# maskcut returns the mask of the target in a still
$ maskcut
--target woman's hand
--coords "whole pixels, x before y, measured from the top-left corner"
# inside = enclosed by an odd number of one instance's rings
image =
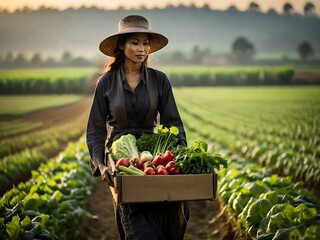
[[[108,171],[108,167],[101,163],[99,164],[99,168],[101,175],[103,181],[106,181],[109,186],[114,187],[114,184],[111,176],[109,172]]]

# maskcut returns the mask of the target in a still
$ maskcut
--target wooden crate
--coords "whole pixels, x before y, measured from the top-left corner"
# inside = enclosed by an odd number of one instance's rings
[[[127,203],[156,202],[171,201],[194,200],[213,200],[216,198],[217,184],[217,173],[209,174],[191,174],[169,175],[136,176],[128,175],[118,175],[118,173],[113,160],[109,154],[108,166],[110,170],[110,174],[113,176],[115,187],[110,187],[111,191],[116,202],[120,204]]]

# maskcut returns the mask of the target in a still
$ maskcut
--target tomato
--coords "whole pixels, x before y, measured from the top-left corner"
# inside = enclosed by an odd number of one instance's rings
[[[156,174],[155,170],[151,167],[147,167],[144,169],[144,173],[147,175],[155,175]]]
[[[128,159],[124,158],[120,158],[116,163],[116,167],[121,166],[119,165],[123,166],[128,167],[130,166],[130,163]]]
[[[164,165],[165,160],[164,159],[161,155],[157,155],[157,157],[156,155],[152,162],[156,167],[159,165]]]
[[[166,151],[163,156],[164,159],[169,162],[170,161],[172,161],[175,157],[171,151],[170,150],[166,150]]]
[[[144,165],[143,161],[138,157],[134,157],[132,158],[131,158],[129,162],[131,163],[129,164],[139,169],[143,169]]]

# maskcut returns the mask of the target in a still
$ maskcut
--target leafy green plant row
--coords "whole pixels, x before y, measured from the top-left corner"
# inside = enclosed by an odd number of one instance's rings
[[[92,68],[86,68],[82,69],[76,68],[72,69],[60,68],[55,69],[32,69],[12,70],[2,71],[0,74],[0,93],[5,94],[35,94],[58,93],[87,93],[91,90],[88,86],[89,81],[91,80],[94,74],[95,70]]]
[[[249,68],[204,68],[198,68],[169,69],[165,69],[168,75],[171,80],[173,86],[228,86],[251,85],[274,85],[289,84],[293,83],[292,78],[294,74],[294,70],[292,67],[270,68],[265,67]]]
[[[220,215],[213,217],[211,223],[213,223],[226,211],[230,213],[236,221],[237,225],[243,236],[251,239],[268,240],[293,239],[315,240],[320,237],[320,206],[313,194],[304,188],[302,182],[294,183],[290,177],[281,177],[264,168],[257,164],[252,163],[233,154],[230,150],[225,150],[219,143],[208,141],[211,151],[220,153],[227,159],[229,165],[227,169],[221,169],[218,173],[219,184],[218,196],[225,206]],[[187,134],[191,133],[192,140],[199,138],[204,136],[196,130],[186,127]]]
[[[250,125],[243,124],[243,118],[233,120],[231,112],[229,119],[223,114],[216,114],[214,107],[209,108],[211,95],[203,94],[204,90],[193,90],[193,98],[189,97],[190,92],[183,88],[180,94],[178,89],[177,99],[184,122],[194,129],[198,126],[206,126],[198,130],[204,134],[210,133],[209,138],[218,142],[222,143],[224,147],[231,149],[242,155],[254,161],[258,161],[263,165],[267,165],[282,174],[291,175],[296,179],[304,180],[307,185],[317,185],[320,183],[319,164],[317,160],[320,156],[319,137],[319,128],[317,128],[317,113],[315,112],[309,117],[315,120],[311,123],[295,122],[297,127],[287,130],[287,134],[283,134],[280,129],[280,134],[274,134],[275,130],[273,126],[263,125],[259,128],[250,127]],[[302,88],[306,91],[300,98],[304,101],[303,105],[307,105],[316,100],[306,95],[312,89],[306,89]],[[219,90],[225,91],[227,96],[229,90],[234,94],[238,94],[237,98],[230,96],[230,99],[234,98],[235,104],[237,104],[237,99],[245,99],[246,97],[238,92],[224,88]],[[251,121],[253,126],[257,123],[260,115],[244,111],[245,115],[252,116]],[[233,102],[227,100],[224,106],[227,110],[232,109]],[[256,105],[256,102],[245,101],[249,108]],[[303,112],[296,111],[292,111],[291,115],[303,115]],[[274,113],[274,119],[282,115],[282,111]],[[194,98],[206,104],[196,105]],[[294,94],[291,92],[287,99],[293,98]],[[258,96],[262,100],[270,98],[268,97]],[[292,103],[288,102],[284,106],[296,105]],[[269,107],[261,105],[260,109]],[[290,115],[286,118],[293,121]],[[280,122],[278,128],[284,126]],[[244,95],[247,92],[240,89],[238,91],[243,91]],[[298,92],[301,89],[292,89]],[[211,89],[214,93],[218,90]],[[305,110],[301,107],[300,111]],[[245,109],[245,105],[241,108]],[[261,116],[265,116],[262,112]],[[314,106],[315,110],[318,107]]]
[[[0,177],[1,183],[0,190],[0,194],[3,194],[7,190],[13,187],[13,185],[25,179],[28,174],[30,174],[31,170],[39,167],[40,163],[45,161],[46,157],[39,152],[26,150],[18,154],[11,155],[4,160],[0,162]]]
[[[302,182],[293,183],[290,177],[281,177],[274,175],[269,171],[256,164],[251,163],[234,155],[230,154],[228,163],[229,163],[228,169],[219,171],[219,194],[227,210],[231,212],[243,234],[249,236],[253,239],[266,240],[295,239],[313,239],[315,240],[320,238],[320,208],[317,200],[312,193],[303,188]]]
[[[66,239],[67,236],[74,234],[77,229],[77,222],[80,216],[86,215],[91,216],[84,209],[86,198],[91,192],[91,189],[95,180],[91,175],[88,163],[89,155],[83,138],[80,142],[69,144],[66,150],[60,156],[41,165],[38,170],[32,172],[32,177],[27,183],[21,183],[16,187],[6,193],[0,201],[0,239]]]
[[[196,130],[198,126],[206,126],[206,128],[200,129],[198,131],[205,135],[210,139],[219,142],[226,148],[230,149],[255,162],[257,161],[263,165],[269,166],[279,173],[292,176],[296,179],[302,180],[311,187],[320,184],[320,168],[318,159],[320,155],[320,151],[319,144],[312,145],[311,147],[307,146],[304,148],[301,147],[305,145],[295,147],[297,142],[293,142],[289,139],[284,139],[283,142],[275,144],[268,143],[267,139],[256,136],[256,139],[251,139],[244,136],[239,136],[231,131],[227,131],[226,129],[220,129],[209,123],[211,122],[204,121],[200,114],[191,114],[184,108],[181,107],[185,125]],[[213,134],[209,136],[207,132],[212,132]],[[290,146],[295,148],[293,150],[289,150]],[[287,148],[284,144],[288,144]]]
[[[315,153],[303,154],[284,149],[280,146],[267,146],[263,144],[260,144],[254,141],[238,141],[235,148],[241,155],[259,163],[264,166],[268,166],[273,168],[276,171],[282,174],[291,176],[296,179],[299,179],[304,181],[306,185],[315,186],[320,185],[320,165],[318,160],[320,155],[320,147],[314,148]]]
[[[0,158],[4,158],[4,157],[15,153],[23,150],[27,148],[33,148],[41,145],[49,141],[54,140],[58,142],[66,142],[74,136],[79,136],[84,130],[85,126],[83,122],[87,115],[85,113],[80,116],[70,123],[65,124],[54,128],[45,129],[40,131],[36,131],[31,134],[21,136],[12,138],[5,140],[0,141]]]
[[[62,146],[70,141],[77,139],[83,134],[83,129],[74,129],[62,138],[55,138],[49,139],[45,142],[39,146],[31,150],[27,149],[19,153],[13,154],[5,157],[0,163],[0,180],[1,178],[0,194],[1,194],[10,189],[15,185],[22,181],[24,181],[29,178],[32,170],[38,168],[40,164],[47,160],[47,155],[51,156],[55,154],[61,150]]]
[[[0,79],[0,94],[31,94],[62,93],[88,93],[88,81],[89,81],[88,77],[84,76],[85,77],[73,78],[60,78],[52,80],[53,79],[49,78],[38,79],[34,77],[30,78],[16,79]]]
[[[11,136],[17,134],[24,133],[29,131],[34,130],[41,127],[43,123],[39,122],[29,122],[23,121],[17,120],[19,121],[0,121],[0,137],[6,137]]]
[[[203,91],[194,89],[194,97],[188,96],[185,91],[177,91],[176,94],[180,107],[184,107],[188,111],[207,120],[221,128],[227,128],[231,131],[236,131],[249,136],[256,137],[253,135],[264,135],[268,134],[273,136],[286,137],[290,138],[292,140],[301,140],[308,141],[313,136],[318,136],[320,133],[320,129],[317,122],[319,121],[318,112],[310,113],[309,115],[305,113],[306,107],[313,104],[312,101],[304,103],[298,111],[295,107],[291,111],[286,112],[290,106],[295,105],[295,103],[288,103],[286,104],[279,102],[272,103],[272,108],[265,103],[260,104],[251,102],[240,104],[236,106],[238,100],[217,103],[210,101],[210,96],[198,94]],[[266,109],[272,109],[272,112],[266,114]],[[303,115],[303,119],[295,119]],[[228,88],[224,90],[228,93]],[[277,110],[277,105],[281,106]],[[203,103],[199,106],[199,102]]]
[[[0,95],[1,108],[0,109],[0,115],[8,115],[15,116],[15,119],[22,115],[36,112],[38,111],[51,109],[65,106],[79,102],[85,100],[85,96],[80,94],[38,94],[28,95],[24,94],[22,95]],[[4,125],[5,128],[8,125]]]
[[[188,102],[186,107],[183,102],[179,104],[185,111],[201,119],[208,125],[212,125],[225,130],[232,134],[240,135],[238,137],[245,140],[247,139],[254,141],[259,145],[263,144],[267,148],[272,149],[277,148],[296,153],[299,158],[312,158],[312,156],[316,158],[320,157],[320,148],[318,147],[320,142],[320,128],[317,128],[317,125],[315,121],[311,124],[301,123],[297,123],[291,126],[286,126],[285,128],[281,128],[268,125],[257,127],[253,127],[255,121],[251,121],[252,125],[241,124],[239,127],[239,121],[234,121],[230,118],[224,118],[220,116],[213,116],[207,112],[211,109],[205,107],[206,105],[197,108]],[[287,119],[291,119],[289,115]]]

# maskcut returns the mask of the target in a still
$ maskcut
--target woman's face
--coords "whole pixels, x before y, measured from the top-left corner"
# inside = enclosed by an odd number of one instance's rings
[[[126,59],[135,63],[140,63],[144,62],[150,51],[150,47],[149,38],[148,34],[144,33],[136,33],[134,34],[133,34],[125,41],[124,46],[124,53],[126,57]]]

